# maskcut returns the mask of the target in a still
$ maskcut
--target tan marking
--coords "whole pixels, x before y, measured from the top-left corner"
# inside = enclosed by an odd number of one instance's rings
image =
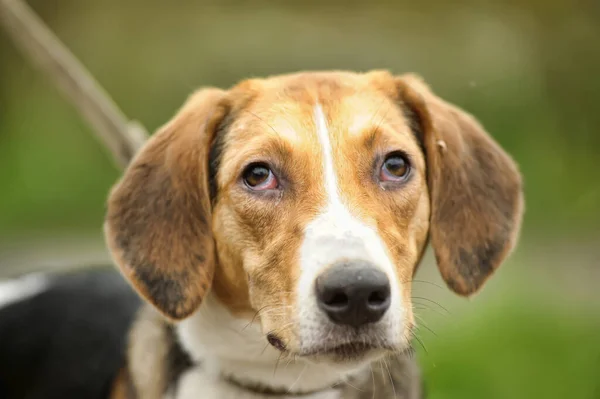
[[[133,397],[130,389],[130,377],[129,372],[126,366],[119,370],[118,374],[113,383],[109,399],[138,399]]]

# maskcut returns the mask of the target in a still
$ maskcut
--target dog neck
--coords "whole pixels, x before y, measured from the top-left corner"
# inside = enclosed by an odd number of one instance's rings
[[[202,370],[185,376],[183,384],[196,385],[191,381],[195,378],[201,383],[220,387],[218,398],[226,397],[220,390],[230,390],[232,394],[246,390],[249,398],[274,397],[339,398],[339,386],[353,373],[340,371],[332,365],[312,363],[301,359],[289,361],[282,358],[281,352],[269,345],[257,323],[237,318],[230,313],[213,295],[209,295],[196,313],[177,325],[178,338],[183,348],[195,362],[202,365]]]

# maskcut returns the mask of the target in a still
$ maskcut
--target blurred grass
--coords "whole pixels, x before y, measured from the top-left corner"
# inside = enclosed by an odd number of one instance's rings
[[[542,305],[532,306],[526,303],[531,299],[526,295],[508,298],[509,302],[489,309],[471,320],[453,320],[453,327],[436,329],[437,338],[425,331],[423,337],[428,353],[420,348],[419,355],[428,385],[429,397],[433,399],[460,398],[516,399],[545,398],[571,398],[592,399],[600,397],[600,381],[599,377],[600,361],[600,317],[592,317],[566,309],[550,309]]]
[[[84,62],[130,116],[144,122],[151,130],[165,122],[193,89],[201,85],[228,86],[244,78],[305,69],[356,69],[387,68],[396,72],[415,71],[421,73],[441,95],[474,113],[519,163],[525,176],[527,201],[525,233],[559,235],[567,228],[572,235],[596,234],[600,225],[600,176],[596,151],[600,144],[598,104],[600,100],[600,80],[591,78],[600,67],[600,14],[596,2],[540,1],[460,2],[420,4],[376,2],[352,2],[342,7],[337,2],[295,4],[233,1],[221,2],[180,2],[177,7],[158,1],[103,2],[39,1],[31,2],[57,33]],[[101,222],[105,193],[118,174],[77,114],[43,78],[25,62],[4,37],[0,40],[2,84],[0,91],[0,223],[0,236],[17,230],[44,229],[97,229]]]
[[[488,398],[493,399],[567,398],[572,399],[600,399],[600,296],[597,289],[600,278],[600,270],[597,266],[600,255],[598,250],[580,256],[576,248],[565,247],[561,250],[538,247],[518,250],[488,283],[484,290],[471,300],[460,299],[448,292],[437,272],[432,255],[428,254],[414,284],[413,302],[419,328],[417,333],[422,343],[414,342],[425,377],[430,399]]]
[[[389,2],[384,0],[335,2],[197,1],[164,2],[157,0],[103,1],[33,0],[29,2],[92,72],[130,117],[142,121],[151,131],[168,120],[192,90],[202,85],[230,86],[241,79],[306,69],[390,69],[394,72],[418,71],[441,96],[471,111],[519,163],[525,179],[527,213],[519,251],[474,301],[457,299],[444,288],[423,293],[450,310],[450,316],[442,317],[435,312],[423,312],[424,321],[438,336],[423,328],[421,336],[428,350],[418,349],[432,399],[511,398],[600,399],[600,294],[596,287],[600,279],[600,160],[597,153],[600,146],[600,78],[600,3],[596,1],[536,0]],[[0,269],[0,273],[50,259],[87,259],[81,251],[99,252],[105,196],[120,174],[86,125],[50,84],[19,55],[4,35],[0,34]],[[443,285],[431,264],[423,279]],[[92,236],[90,246],[78,238]]]

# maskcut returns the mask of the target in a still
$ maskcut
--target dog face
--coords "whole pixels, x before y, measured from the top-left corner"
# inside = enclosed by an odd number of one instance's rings
[[[398,348],[404,345],[412,322],[409,281],[425,245],[430,215],[424,155],[406,117],[390,97],[376,87],[372,77],[336,75],[286,77],[267,82],[252,82],[252,98],[220,134],[211,161],[216,186],[213,212],[214,232],[219,260],[215,290],[233,309],[248,292],[247,310],[258,310],[264,333],[278,346],[301,355],[329,354],[334,358],[351,358],[354,351],[363,352],[357,342],[372,342],[374,347]],[[239,285],[228,280],[228,276],[244,276]]]
[[[111,193],[105,227],[108,245],[119,267],[138,292],[168,317],[181,320],[194,312],[209,289],[235,316],[259,320],[266,339],[282,352],[338,364],[354,365],[407,346],[414,323],[411,302],[411,281],[430,236],[442,276],[453,291],[465,296],[477,291],[512,249],[521,220],[522,202],[520,176],[513,162],[469,115],[438,98],[416,76],[395,77],[379,71],[363,74],[339,72],[306,73],[246,81],[228,91],[207,88],[193,95],[179,113],[145,145]]]

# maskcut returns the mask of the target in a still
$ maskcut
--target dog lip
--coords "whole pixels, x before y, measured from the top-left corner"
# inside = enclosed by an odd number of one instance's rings
[[[320,348],[312,349],[300,353],[300,356],[333,356],[337,358],[352,359],[360,357],[373,350],[390,350],[393,348],[389,348],[385,345],[378,345],[370,343],[356,341],[354,342],[349,342],[337,345],[318,347]]]

